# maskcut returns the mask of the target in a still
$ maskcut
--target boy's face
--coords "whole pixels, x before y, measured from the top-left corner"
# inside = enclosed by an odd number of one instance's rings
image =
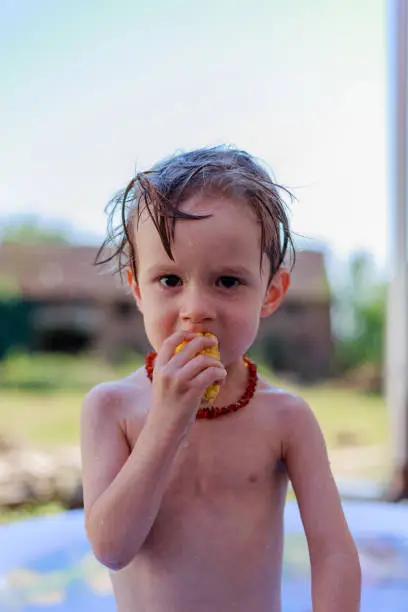
[[[289,285],[289,273],[285,270],[280,270],[268,286],[269,264],[265,255],[261,273],[260,268],[260,228],[254,212],[247,204],[229,199],[203,196],[194,196],[185,202],[182,209],[193,214],[212,214],[210,218],[197,220],[177,220],[175,228],[175,239],[172,248],[174,262],[166,255],[157,231],[148,215],[142,215],[135,237],[138,277],[136,282],[128,268],[128,277],[139,308],[143,315],[146,333],[153,348],[157,351],[165,339],[176,331],[210,332],[218,336],[222,362],[227,365],[240,358],[248,349],[255,339],[261,317],[270,315],[278,306]]]

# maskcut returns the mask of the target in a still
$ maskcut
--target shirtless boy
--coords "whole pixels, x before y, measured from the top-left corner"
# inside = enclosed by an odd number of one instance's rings
[[[314,612],[355,612],[359,610],[361,578],[357,551],[344,517],[339,497],[330,469],[324,439],[311,409],[301,398],[276,387],[256,373],[256,365],[243,358],[257,335],[260,319],[274,314],[289,287],[290,273],[285,264],[292,241],[281,190],[256,160],[243,151],[217,146],[177,155],[156,165],[148,172],[138,174],[114,202],[110,220],[119,210],[122,224],[112,232],[118,246],[105,257],[124,271],[142,317],[148,339],[157,354],[150,355],[145,366],[121,380],[98,385],[85,396],[81,417],[81,435],[86,531],[96,557],[110,570],[118,612],[280,612],[284,506],[289,478],[296,494],[309,547]],[[214,403],[202,400],[208,386],[221,384]],[[201,352],[219,342],[220,358]]]

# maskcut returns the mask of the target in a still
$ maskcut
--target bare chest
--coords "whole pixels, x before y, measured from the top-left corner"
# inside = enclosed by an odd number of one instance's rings
[[[174,459],[167,486],[162,502],[158,520],[162,519],[183,521],[196,512],[217,513],[219,517],[226,513],[230,516],[244,511],[254,511],[255,507],[269,511],[271,516],[274,505],[278,505],[286,491],[287,480],[284,466],[281,460],[281,441],[278,422],[274,428],[255,418],[249,412],[245,414],[230,415],[211,421],[198,421],[192,426],[186,439],[182,442]]]
[[[139,555],[130,566],[114,579],[127,584],[126,591],[134,601],[136,592],[141,601],[149,602],[144,609],[217,611],[226,609],[249,610],[279,610],[279,583],[282,549],[283,510],[287,483],[286,471],[281,461],[279,427],[267,428],[265,424],[241,415],[237,418],[198,422],[193,425],[185,442],[181,444],[174,459],[167,486],[154,524]],[[158,603],[155,609],[152,603],[155,597]]]
[[[255,431],[230,430],[223,424],[219,426],[212,422],[205,422],[203,427],[198,423],[196,429],[192,429],[189,436],[181,445],[175,459],[167,491],[169,499],[179,497],[200,500],[216,500],[217,498],[247,494],[255,494],[261,490],[265,491],[273,486],[276,475],[280,473],[279,452],[270,441],[258,438]]]

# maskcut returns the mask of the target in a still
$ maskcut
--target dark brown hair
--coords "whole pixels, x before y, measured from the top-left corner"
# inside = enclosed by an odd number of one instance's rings
[[[176,221],[182,219],[201,219],[210,216],[186,214],[179,207],[190,197],[198,193],[239,199],[251,206],[257,216],[261,229],[260,253],[266,253],[270,263],[270,280],[283,263],[289,251],[294,264],[295,252],[286,207],[281,192],[293,200],[292,194],[285,188],[273,182],[269,174],[256,159],[244,151],[225,146],[215,146],[176,154],[159,162],[149,170],[137,173],[124,190],[118,192],[108,204],[105,210],[108,216],[108,227],[107,236],[97,253],[95,264],[113,263],[115,271],[121,273],[130,264],[136,279],[137,277],[133,224],[138,225],[142,211],[147,210],[158,232],[165,250],[170,259],[174,260],[171,248],[173,242]]]

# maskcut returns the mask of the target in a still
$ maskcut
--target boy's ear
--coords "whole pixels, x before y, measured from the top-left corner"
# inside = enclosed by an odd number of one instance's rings
[[[288,269],[280,268],[275,274],[268,287],[261,310],[260,317],[265,318],[272,314],[280,305],[290,285],[290,273]]]
[[[130,266],[126,266],[126,275],[128,284],[131,290],[132,294],[135,299],[138,309],[142,314],[142,303],[140,289],[138,285],[133,271]]]

